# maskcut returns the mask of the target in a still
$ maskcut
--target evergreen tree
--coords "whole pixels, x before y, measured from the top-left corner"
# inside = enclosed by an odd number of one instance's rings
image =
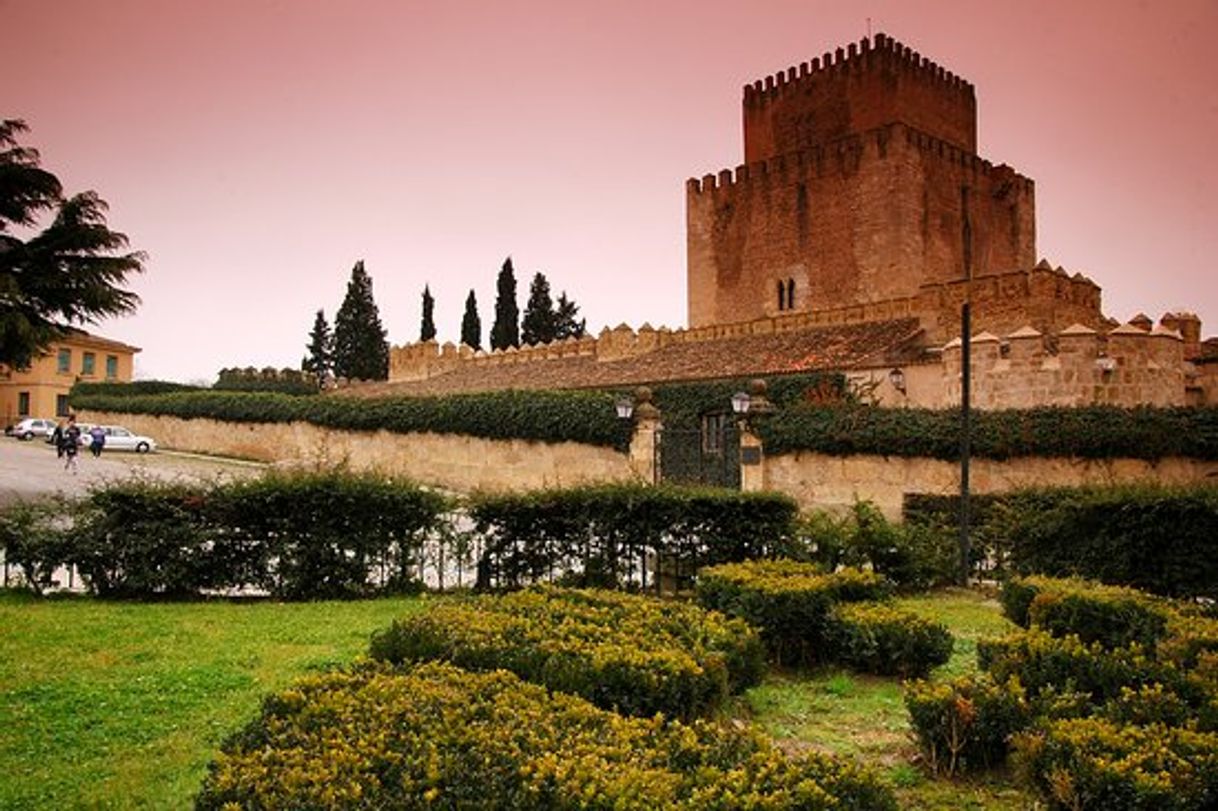
[[[573,337],[582,338],[586,331],[586,319],[575,320],[580,307],[567,298],[564,290],[558,299],[555,317],[555,339],[560,340]]]
[[[136,294],[121,287],[129,275],[143,271],[144,254],[127,251],[127,236],[110,230],[105,221],[106,203],[92,191],[65,198],[59,178],[41,167],[38,151],[18,144],[17,136],[28,129],[22,120],[0,120],[0,363],[17,369],[28,367],[34,356],[78,326],[101,318],[132,313],[140,301]],[[51,222],[40,229],[43,215],[53,215]],[[23,231],[19,237],[12,229]]]
[[[552,342],[556,336],[557,316],[550,293],[550,286],[544,274],[536,273],[530,285],[530,293],[523,318],[521,336],[523,343],[527,345]]]
[[[490,337],[490,346],[492,350],[520,346],[519,327],[519,310],[516,299],[516,283],[511,258],[505,260],[497,279],[497,296],[495,306],[495,316]]]
[[[371,279],[366,272],[362,259],[353,268],[345,298],[336,315],[334,328],[333,369],[336,376],[364,380],[383,380],[388,378],[388,343],[373,296]]]
[[[436,335],[436,330],[434,322],[434,299],[430,293],[429,288],[426,284],[422,296],[422,320],[420,334],[420,341],[424,341],[433,340]]]
[[[461,343],[475,349],[481,349],[481,322],[478,313],[475,292],[471,289],[466,300],[465,309],[461,326]]]
[[[319,309],[316,314],[314,325],[309,335],[310,340],[306,348],[308,354],[302,359],[301,369],[312,374],[321,388],[327,375],[332,372],[333,362],[333,336],[323,310]]]

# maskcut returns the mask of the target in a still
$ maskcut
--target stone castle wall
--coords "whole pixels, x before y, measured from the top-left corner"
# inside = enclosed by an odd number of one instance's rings
[[[167,449],[229,456],[285,465],[328,468],[340,464],[356,471],[373,471],[406,477],[423,483],[462,492],[524,490],[612,481],[649,480],[653,472],[646,469],[647,455],[640,456],[637,470],[631,456],[606,448],[569,442],[549,444],[519,440],[492,440],[449,434],[340,431],[302,423],[233,423],[201,418],[187,420],[174,417],[96,412],[80,412],[80,421],[96,423],[120,423],[134,431],[150,436]]]
[[[958,147],[901,124],[892,124],[799,151],[687,182],[687,289],[690,326],[757,319],[787,309],[776,292],[778,281],[794,281],[794,309],[813,312],[849,304],[884,301],[917,295],[923,285],[944,283],[1031,268],[1035,262],[1034,184],[1008,167],[996,166]]]
[[[867,38],[743,87],[745,161],[749,164],[894,122],[902,122],[967,151],[976,153],[976,100],[972,85],[881,33],[872,41]]]

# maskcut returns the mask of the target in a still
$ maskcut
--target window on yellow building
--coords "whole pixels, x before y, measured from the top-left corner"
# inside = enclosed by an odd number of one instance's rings
[[[30,406],[30,392],[18,392],[18,414],[23,417],[29,416]]]
[[[91,352],[83,352],[81,371],[82,375],[93,375],[95,372],[95,354]]]
[[[66,374],[70,373],[71,361],[71,350],[67,348],[60,348],[58,352],[57,360],[58,364],[58,372]]]
[[[69,410],[68,395],[62,394],[58,394],[56,397],[56,416],[64,417],[69,415]]]
[[[106,359],[105,374],[107,379],[112,379],[117,377],[118,373],[118,360],[117,356],[107,354]]]

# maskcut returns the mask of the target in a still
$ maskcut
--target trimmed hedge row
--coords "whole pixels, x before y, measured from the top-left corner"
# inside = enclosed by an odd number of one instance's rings
[[[1115,585],[1125,585],[1165,596],[1218,598],[1218,486],[1171,487],[1145,484],[1137,486],[1033,489],[997,496],[979,496],[973,503],[974,544],[1002,571],[1008,568],[1018,573],[1081,577]],[[955,525],[959,500],[952,497],[906,496],[905,522],[928,526]]]
[[[1085,643],[1097,642],[1108,649],[1128,646],[1135,643],[1152,650],[1165,635],[1173,613],[1168,605],[1134,589],[1108,586],[1080,579],[1062,579],[1039,576],[1009,578],[1003,585],[1000,596],[1004,614],[1013,622],[1025,628],[1036,626],[1058,637],[1075,634]]]
[[[1001,459],[1025,456],[1058,456],[1094,459],[1118,458],[1157,459],[1172,456],[1218,460],[1218,408],[1174,407],[1170,408],[1090,406],[1073,408],[1059,407],[979,411],[972,415],[971,453],[978,457]],[[952,460],[959,459],[961,427],[959,410],[893,409],[859,406],[783,409],[758,425],[768,454],[811,451],[834,455],[871,454]]]
[[[777,661],[804,664],[838,662],[869,672],[882,674],[923,675],[950,657],[953,639],[944,626],[877,601],[888,597],[892,586],[879,574],[848,568],[827,575],[816,565],[787,560],[745,562],[706,568],[699,572],[696,597],[703,606],[741,619],[758,628],[769,652]]]
[[[77,399],[96,396],[113,397],[126,397],[196,391],[206,391],[202,387],[167,381],[149,380],[126,382],[77,382],[72,386],[69,396],[73,405]]]
[[[755,733],[706,725],[624,717],[594,707],[583,699],[524,683],[510,673],[472,674],[444,664],[428,663],[392,673],[374,669],[312,677],[266,700],[260,717],[226,742],[208,771],[196,808],[438,808],[537,811],[553,809],[708,809],[715,811],[734,809],[896,811],[894,796],[871,771],[825,755],[785,756]]]
[[[687,586],[699,566],[780,554],[790,544],[797,507],[791,498],[777,493],[742,493],[710,488],[619,484],[473,497],[468,510],[486,544],[478,575],[479,588],[512,588],[561,576],[571,585],[614,587],[626,582],[636,582],[643,588],[662,586],[667,579],[676,589]]]
[[[445,497],[405,482],[338,473],[265,476],[263,478],[207,486],[167,483],[127,482],[94,491],[84,504],[68,507],[58,502],[3,512],[0,535],[10,562],[17,564],[34,587],[49,585],[51,571],[62,566],[75,566],[88,587],[99,596],[144,599],[195,596],[206,591],[256,589],[282,599],[316,599],[367,595],[375,592],[415,590],[419,561],[429,537],[441,530],[449,502]]]
[[[687,604],[619,593],[542,587],[506,595],[446,600],[433,604],[426,612],[399,620],[373,637],[369,656],[392,664],[436,660],[479,671],[503,669],[548,688],[578,695],[605,709],[646,717],[659,713],[684,719],[705,715],[721,705],[728,695],[759,682],[764,665],[764,650],[756,632],[743,622]]]
[[[625,452],[629,446],[631,426],[616,416],[613,395],[603,392],[575,391],[509,391],[416,398],[360,398],[336,395],[304,397],[272,392],[190,391],[152,395],[126,396],[112,394],[74,393],[71,402],[74,409],[244,422],[280,423],[298,421],[334,429],[358,431],[385,430],[400,433],[424,432],[465,435],[490,439],[521,439],[555,443],[565,441],[609,447]]]

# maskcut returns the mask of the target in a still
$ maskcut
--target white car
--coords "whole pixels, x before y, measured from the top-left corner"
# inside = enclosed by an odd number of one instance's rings
[[[105,433],[105,440],[103,451],[115,450],[120,451],[134,451],[138,453],[145,453],[156,450],[156,442],[152,438],[134,433],[125,427],[112,425],[101,426]],[[91,443],[91,436],[86,432],[81,435],[82,444],[86,446]]]
[[[46,435],[53,430],[56,424],[56,420],[36,418],[25,418],[12,427],[8,434],[26,442],[36,436]]]

